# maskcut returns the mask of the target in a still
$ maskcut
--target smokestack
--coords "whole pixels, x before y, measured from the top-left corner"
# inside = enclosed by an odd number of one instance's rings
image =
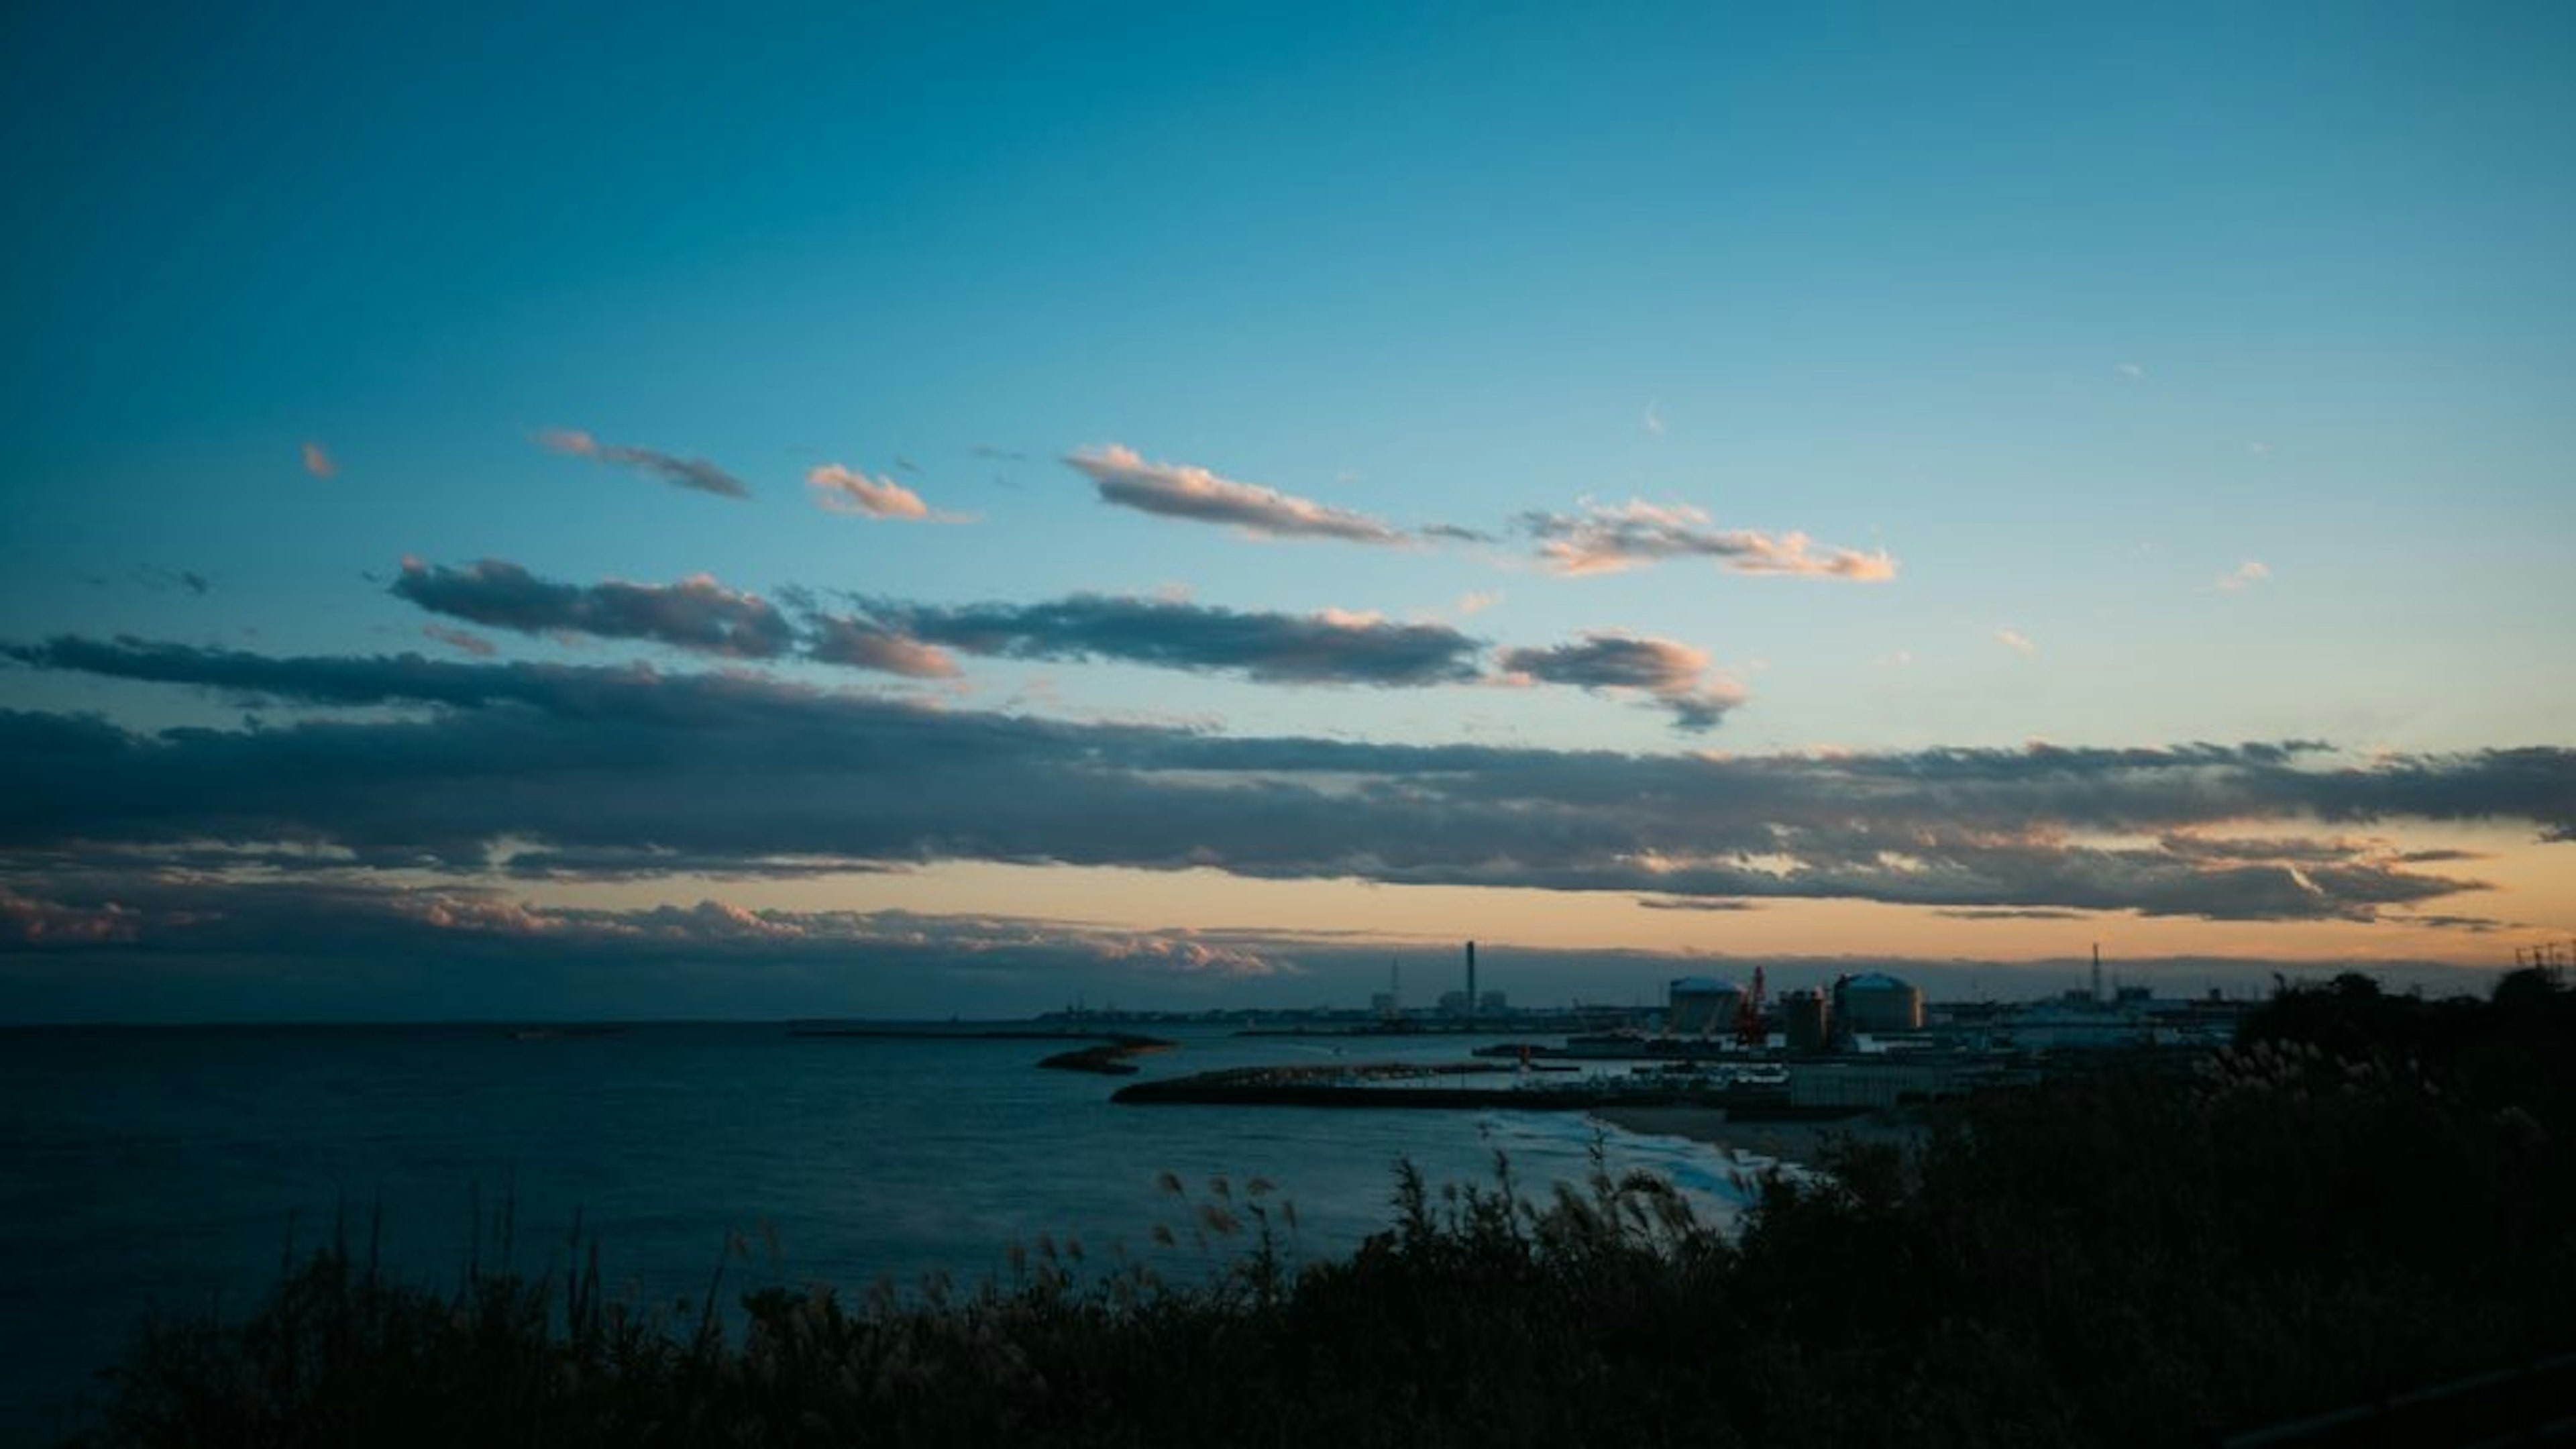
[[[1466,943],[1466,972],[1467,1018],[1471,1023],[1475,1020],[1478,1009],[1475,943],[1471,940]]]
[[[2099,943],[2092,946],[2092,997],[2097,1004],[2103,999],[2102,986],[2102,970]]]

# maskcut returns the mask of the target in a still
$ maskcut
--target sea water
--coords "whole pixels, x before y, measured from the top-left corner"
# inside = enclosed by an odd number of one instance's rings
[[[359,1251],[373,1238],[387,1265],[419,1281],[453,1283],[473,1254],[495,1267],[505,1215],[516,1268],[561,1266],[575,1225],[597,1243],[604,1287],[646,1305],[702,1299],[715,1278],[720,1303],[761,1284],[917,1287],[926,1276],[1009,1282],[1012,1246],[1080,1241],[1087,1264],[1145,1261],[1169,1279],[1217,1272],[1245,1249],[1241,1237],[1204,1239],[1195,1211],[1222,1178],[1239,1211],[1257,1177],[1291,1260],[1341,1255],[1390,1222],[1395,1163],[1410,1159],[1431,1182],[1493,1183],[1498,1152],[1526,1192],[1586,1177],[1597,1142],[1615,1173],[1643,1166],[1670,1178],[1721,1224],[1743,1205],[1748,1164],[1706,1147],[1608,1130],[1581,1113],[1112,1105],[1121,1082],[1260,1063],[1459,1061],[1488,1037],[1247,1037],[1209,1026],[1166,1031],[1178,1049],[1138,1058],[1137,1078],[1041,1070],[1034,1063],[1066,1044],[1024,1039],[796,1035],[777,1024],[677,1024],[522,1035],[489,1025],[0,1030],[0,1221],[10,1234],[0,1292],[0,1442],[40,1441],[59,1430],[146,1313],[251,1310],[290,1256],[326,1242],[338,1221]]]

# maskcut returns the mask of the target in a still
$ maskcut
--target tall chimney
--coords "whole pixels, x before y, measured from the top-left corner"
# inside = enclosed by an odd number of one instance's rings
[[[1478,1008],[1475,943],[1471,940],[1466,943],[1466,972],[1467,1018],[1471,1023],[1475,1020]]]
[[[2097,1004],[2103,999],[2102,988],[2102,970],[2099,943],[2092,946],[2092,997]]]

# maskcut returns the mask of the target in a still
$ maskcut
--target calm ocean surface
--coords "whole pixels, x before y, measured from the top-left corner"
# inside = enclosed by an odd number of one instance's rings
[[[732,1233],[754,1245],[727,1265],[724,1296],[764,1283],[904,1284],[942,1270],[963,1284],[1007,1276],[1010,1244],[1077,1237],[1097,1262],[1116,1244],[1174,1277],[1220,1260],[1193,1247],[1186,1208],[1156,1185],[1170,1171],[1204,1197],[1208,1179],[1268,1177],[1301,1218],[1293,1246],[1305,1258],[1341,1254],[1388,1221],[1393,1163],[1408,1156],[1434,1181],[1488,1181],[1498,1148],[1528,1186],[1583,1177],[1596,1124],[1582,1114],[1112,1107],[1108,1094],[1126,1079],[1035,1069],[1047,1041],[791,1038],[780,1025],[647,1025],[612,1035],[517,1039],[491,1026],[0,1030],[0,1219],[9,1233],[0,1291],[0,1443],[44,1439],[149,1309],[248,1308],[275,1279],[285,1245],[318,1243],[345,1206],[357,1241],[380,1203],[386,1260],[415,1275],[451,1281],[464,1263],[478,1195],[488,1224],[505,1198],[515,1203],[519,1265],[557,1262],[575,1216],[599,1238],[603,1280],[648,1302],[701,1294]],[[1610,1131],[1611,1165],[1659,1170],[1721,1216],[1740,1204],[1734,1161],[1710,1148]],[[1144,1077],[1330,1057],[1336,1042],[1181,1029],[1181,1050],[1139,1059]],[[1352,1060],[1454,1060],[1485,1037],[1340,1042]],[[1157,1249],[1148,1235],[1169,1222],[1183,1246]]]

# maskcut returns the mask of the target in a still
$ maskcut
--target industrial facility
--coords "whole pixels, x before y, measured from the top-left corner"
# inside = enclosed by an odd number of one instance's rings
[[[1726,979],[1701,975],[1673,978],[1667,986],[1665,1033],[1672,1037],[1731,1038],[1746,1046],[1768,1046],[1776,1033],[1791,1051],[1814,1052],[1850,1046],[1857,1038],[1921,1032],[1925,1025],[1924,996],[1918,987],[1884,972],[1842,976],[1828,991],[1807,989],[1784,992],[1773,1011],[1763,999],[1759,970],[1751,993]]]
[[[1744,995],[1734,983],[1709,976],[1685,976],[1668,982],[1666,1029],[1669,1034],[1683,1036],[1710,1036],[1733,1031]]]
[[[1831,1013],[1837,1032],[1846,1037],[1920,1031],[1924,1025],[1924,998],[1919,988],[1881,971],[1838,978],[1833,987]]]
[[[1834,1022],[1831,998],[1817,988],[1785,992],[1781,999],[1780,1013],[1782,1029],[1788,1049],[1794,1052],[1813,1053],[1825,1051],[1831,1047]]]

